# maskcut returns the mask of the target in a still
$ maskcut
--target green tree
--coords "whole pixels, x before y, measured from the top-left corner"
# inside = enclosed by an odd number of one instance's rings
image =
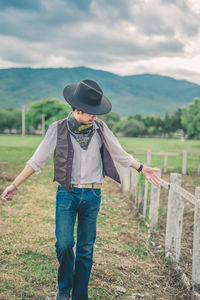
[[[163,124],[163,130],[162,128],[163,133],[168,135],[170,136],[173,131],[174,131],[171,120],[171,115],[170,117],[169,113],[166,113],[164,117]]]
[[[137,120],[133,118],[135,117],[128,117],[123,121],[121,125],[120,132],[123,133],[124,136],[131,137],[135,137],[143,135],[145,132],[145,126],[143,122]]]
[[[193,102],[182,108],[182,111],[181,122],[184,127],[185,128],[189,138],[200,138],[200,98],[195,98]]]
[[[60,119],[66,118],[71,110],[71,106],[70,105],[66,103],[66,104],[58,100],[52,99],[48,99],[46,100],[42,100],[32,103],[31,108],[27,111],[26,116],[26,129],[30,130],[32,128],[37,129],[40,125],[41,127],[42,114],[44,114],[45,118],[45,128],[47,129],[48,126],[53,122]]]
[[[0,109],[0,131],[2,132],[7,129],[10,130],[15,129],[19,131],[21,130],[21,111],[20,109],[8,108],[6,109]]]
[[[120,122],[121,118],[120,120],[120,116],[119,114],[114,112],[111,112],[109,113],[98,117],[101,119],[106,122],[106,123],[111,130],[115,133],[118,131],[118,126]]]
[[[145,116],[147,117],[143,118],[143,121],[146,129],[145,134],[154,135],[158,135],[162,134],[163,126],[163,120],[158,116]]]

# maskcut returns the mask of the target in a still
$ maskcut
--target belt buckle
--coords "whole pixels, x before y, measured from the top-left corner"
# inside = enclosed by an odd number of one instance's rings
[[[78,184],[78,188],[84,188],[85,186],[85,184]]]

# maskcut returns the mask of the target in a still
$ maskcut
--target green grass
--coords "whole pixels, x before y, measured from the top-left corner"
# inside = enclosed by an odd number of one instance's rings
[[[56,291],[57,271],[58,265],[54,246],[55,238],[54,226],[55,210],[55,196],[56,184],[52,184],[53,171],[51,159],[40,175],[33,175],[20,187],[17,196],[11,201],[1,202],[0,223],[0,230],[1,254],[0,299],[4,300],[25,299],[45,300],[48,295],[53,300]],[[151,285],[149,285],[150,279],[148,275],[152,269],[149,263],[153,264],[148,248],[148,244],[145,244],[148,229],[141,219],[137,223],[130,213],[123,195],[119,193],[118,189],[110,182],[104,185],[101,208],[98,218],[98,233],[95,250],[95,262],[89,288],[89,293],[92,300],[101,300],[128,299],[133,292],[149,288],[148,293],[152,293]],[[42,138],[37,136],[24,137],[18,136],[4,136],[0,135],[0,168],[1,174],[0,179],[1,189],[7,186],[21,170],[26,161],[31,157]],[[127,139],[127,144],[123,146],[128,152],[134,143],[138,148],[134,151],[141,151],[143,139]],[[160,143],[155,139],[151,139],[152,151],[162,151]],[[125,287],[127,292],[123,293],[117,290],[116,286]],[[134,282],[134,272],[139,272],[140,278]],[[198,149],[192,142],[190,151]],[[159,288],[155,299],[161,299]],[[153,265],[161,273],[163,269]],[[160,211],[162,215],[167,212],[164,209]],[[140,265],[145,266],[145,273]],[[171,262],[164,260],[166,265]],[[126,141],[120,138],[121,142]]]
[[[41,142],[42,138],[41,136],[24,136],[26,137],[11,135],[0,135],[0,161],[7,162],[9,162],[15,165],[19,165],[26,162],[33,154],[36,148],[39,144]]]
[[[142,162],[147,162],[147,157],[146,153],[149,148],[153,152],[172,152],[180,154],[179,156],[168,156],[167,169],[170,172],[177,172],[182,173],[182,154],[184,150],[187,151],[187,167],[188,173],[195,173],[198,167],[200,156],[200,141],[196,140],[187,140],[183,141],[174,139],[147,138],[146,138],[119,138],[120,143],[125,150],[130,153],[136,158]],[[162,169],[164,168],[164,155],[152,155],[151,164],[152,167],[158,167]],[[145,152],[145,154],[137,154],[137,152]]]
[[[200,141],[194,140],[186,140],[184,141],[171,139],[143,138],[119,138],[120,143],[124,149],[128,152],[132,154],[141,161],[146,162],[146,154],[134,154],[140,152],[145,152],[149,149],[155,152],[174,152],[182,154],[183,150],[186,150],[188,154],[188,160],[187,164],[188,168],[196,170],[198,165],[200,153]],[[42,139],[42,136],[24,136],[26,137],[11,135],[0,135],[0,161],[7,162],[11,163],[16,166],[24,163],[31,157]],[[178,156],[174,156],[168,157],[168,169],[178,171],[176,172],[181,172],[182,162],[182,155]],[[156,167],[163,168],[164,164],[164,157],[152,155],[152,160],[151,165]]]
[[[150,149],[153,151],[174,152],[182,153],[183,149],[193,154],[199,154],[200,150],[200,141],[196,140],[187,140],[183,141],[175,139],[171,139],[151,138],[121,138],[123,137],[119,138],[120,143],[124,149],[130,153],[137,152],[144,152]]]
[[[41,142],[42,138],[41,136],[35,136],[37,135],[30,136],[32,135],[27,136],[15,135],[0,135],[0,147],[6,146],[10,148],[14,147],[14,148],[18,147],[33,148]]]

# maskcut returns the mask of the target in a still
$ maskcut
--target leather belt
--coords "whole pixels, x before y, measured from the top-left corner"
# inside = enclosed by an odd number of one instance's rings
[[[91,184],[72,184],[71,183],[70,188],[76,187],[77,188],[90,188],[99,189],[103,186],[102,185],[101,183],[93,183]]]

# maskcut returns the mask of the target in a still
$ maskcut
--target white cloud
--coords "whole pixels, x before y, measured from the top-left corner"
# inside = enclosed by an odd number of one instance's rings
[[[187,2],[192,11],[197,14],[200,14],[200,2],[197,0],[187,0]]]
[[[49,55],[43,60],[44,61],[39,64],[37,64],[37,63],[33,66],[37,68],[42,67],[55,68],[59,66],[72,67],[74,67],[74,64],[63,56],[59,55],[60,56],[53,55]]]
[[[12,6],[12,2],[0,2],[0,68],[20,66],[45,67],[71,67],[81,65],[108,70],[119,74],[150,73],[158,73],[186,79],[200,83],[200,32],[199,25],[200,3],[196,0],[109,0],[80,0],[75,2],[71,0],[59,0],[51,2],[47,0],[37,0],[34,5],[24,1],[18,2],[14,1],[16,6]]]
[[[155,58],[143,60],[139,60],[135,62],[127,62],[119,63],[107,66],[104,70],[110,70],[115,73],[118,73],[121,75],[142,74],[145,73],[159,74],[173,77],[177,79],[184,79],[198,83],[200,83],[199,78],[199,74],[198,70],[196,66],[200,64],[200,55],[189,59],[182,57],[183,58],[177,57],[165,57]],[[120,74],[118,70],[121,70]],[[98,68],[98,65],[95,67]]]

